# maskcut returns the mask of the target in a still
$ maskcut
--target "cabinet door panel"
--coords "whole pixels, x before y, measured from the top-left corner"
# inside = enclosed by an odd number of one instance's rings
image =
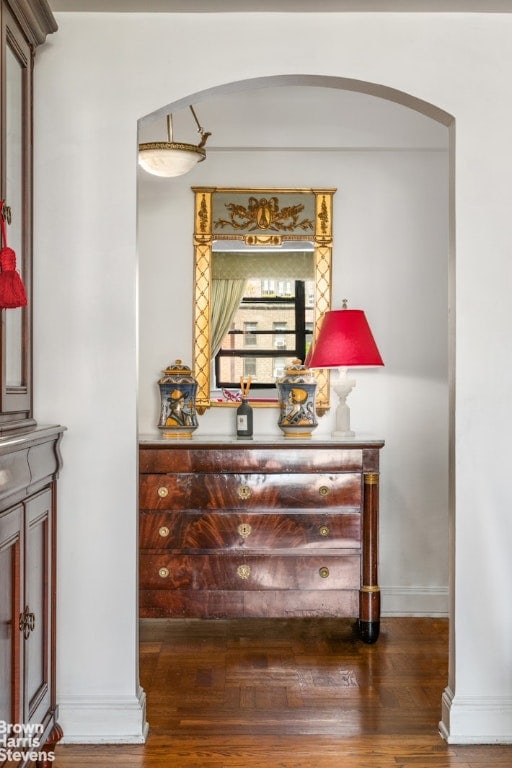
[[[21,576],[23,565],[23,508],[18,506],[0,516],[0,678],[2,682],[0,686],[0,720],[10,723],[20,722],[22,718],[21,705],[21,687],[22,671],[20,661],[20,647],[21,637],[19,629],[19,617],[23,610],[21,588]]]
[[[51,563],[51,532],[52,518],[51,511],[52,493],[47,489],[29,500],[26,505],[26,549],[27,565],[25,604],[30,614],[34,617],[33,628],[27,635],[25,647],[25,721],[43,723],[45,713],[50,709],[50,683],[51,679],[50,654],[51,607],[49,597],[52,574]]]

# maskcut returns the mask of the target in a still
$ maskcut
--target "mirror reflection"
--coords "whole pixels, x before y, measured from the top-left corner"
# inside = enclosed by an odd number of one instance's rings
[[[263,389],[275,389],[275,380],[280,377],[295,358],[304,360],[312,340],[314,329],[314,251],[312,242],[292,243],[293,249],[282,249],[250,247],[226,250],[223,241],[216,241],[213,246],[212,273],[211,355],[213,362],[211,394],[219,395],[229,388],[237,388],[241,377],[251,377],[253,390],[260,394]]]
[[[275,382],[294,359],[304,360],[315,335],[321,315],[330,308],[332,232],[332,190],[248,190],[216,188],[194,188],[196,199],[196,221],[194,237],[195,267],[194,370],[198,383],[198,409],[232,403],[239,389],[240,378],[251,376],[252,405],[270,406],[278,404]],[[318,372],[319,384],[318,410],[323,413],[328,407],[328,372]]]
[[[7,127],[5,139],[6,149],[5,159],[6,163],[7,193],[6,198],[14,214],[9,229],[9,245],[17,255],[17,268],[24,278],[22,216],[23,206],[23,146],[24,114],[23,105],[24,83],[24,69],[14,51],[7,45],[5,57],[6,75],[6,100],[7,104],[6,115]],[[15,393],[26,387],[25,372],[26,363],[25,359],[26,353],[23,342],[24,323],[26,314],[23,308],[10,308],[4,315],[5,377],[7,388]]]

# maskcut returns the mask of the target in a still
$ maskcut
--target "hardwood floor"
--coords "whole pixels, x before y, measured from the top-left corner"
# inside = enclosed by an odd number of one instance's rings
[[[380,638],[376,645],[365,645],[357,639],[348,620],[299,619],[287,620],[145,620],[141,628],[141,683],[146,691],[150,733],[146,745],[90,746],[58,745],[55,768],[315,768],[478,768],[512,768],[512,746],[448,746],[438,733],[442,693],[447,681],[448,621],[433,619],[383,619]]]

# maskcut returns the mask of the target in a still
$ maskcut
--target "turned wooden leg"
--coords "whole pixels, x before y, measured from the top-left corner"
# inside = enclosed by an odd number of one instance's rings
[[[55,723],[44,745],[40,748],[41,758],[36,763],[37,768],[51,768],[54,764],[54,760],[48,758],[48,756],[55,751],[56,744],[60,741],[63,736],[62,728],[56,723]]]
[[[379,506],[379,474],[375,472],[366,472],[364,478],[363,522],[362,541],[362,581],[359,598],[359,632],[362,640],[367,643],[373,643],[378,639],[380,628],[380,589],[378,585],[378,528]]]

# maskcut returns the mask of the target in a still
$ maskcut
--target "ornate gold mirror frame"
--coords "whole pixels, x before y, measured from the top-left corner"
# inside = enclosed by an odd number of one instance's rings
[[[300,189],[204,187],[192,187],[195,197],[194,250],[195,257],[193,370],[198,384],[196,406],[199,413],[211,406],[222,406],[228,403],[212,401],[210,393],[212,265],[213,244],[219,240],[237,240],[249,246],[265,246],[276,249],[286,241],[309,241],[313,244],[315,288],[314,307],[314,339],[317,335],[321,317],[331,306],[332,239],[332,214],[334,189]],[[318,380],[317,399],[317,412],[322,415],[329,407],[329,372],[325,370],[315,371]]]

